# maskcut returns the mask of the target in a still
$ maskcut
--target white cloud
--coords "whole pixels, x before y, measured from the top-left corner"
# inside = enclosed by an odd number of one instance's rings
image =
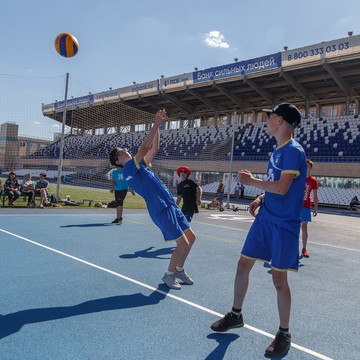
[[[61,126],[59,124],[58,124],[51,125],[55,128],[59,128]]]
[[[225,37],[220,32],[215,30],[216,31],[211,31],[205,34],[204,41],[205,42],[207,46],[211,47],[220,48],[224,48],[226,49],[230,47],[230,45],[225,41]]]
[[[39,125],[42,124],[38,121],[34,121],[33,124],[35,125]]]

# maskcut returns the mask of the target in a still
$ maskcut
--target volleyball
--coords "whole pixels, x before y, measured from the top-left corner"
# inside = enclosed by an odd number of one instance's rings
[[[79,49],[79,44],[75,36],[69,33],[62,33],[57,36],[55,40],[55,48],[58,54],[62,56],[67,58],[75,56]]]

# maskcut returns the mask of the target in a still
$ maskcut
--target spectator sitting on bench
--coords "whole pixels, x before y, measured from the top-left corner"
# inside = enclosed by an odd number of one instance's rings
[[[349,210],[357,210],[357,207],[360,207],[360,201],[359,201],[357,196],[354,196],[351,200],[349,207]]]
[[[49,183],[46,179],[46,174],[44,173],[40,173],[40,178],[37,182],[35,188],[35,192],[40,194],[40,208],[43,208],[44,206],[49,204],[47,196],[48,187]]]
[[[5,193],[8,197],[9,201],[8,207],[13,207],[13,203],[18,199],[21,193],[20,190],[20,186],[18,181],[16,177],[16,173],[12,170],[9,174],[4,186]]]
[[[35,207],[35,184],[33,180],[32,182],[32,173],[28,173],[24,176],[26,177],[26,181],[22,184],[22,192],[27,195],[28,195],[28,200],[27,207]]]

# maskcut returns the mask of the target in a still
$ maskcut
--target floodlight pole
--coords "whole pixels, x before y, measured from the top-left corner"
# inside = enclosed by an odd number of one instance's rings
[[[227,188],[228,189],[227,196],[227,202],[226,207],[229,208],[230,208],[230,196],[232,179],[232,175],[233,159],[234,146],[235,138],[235,126],[236,112],[232,113],[231,122],[233,130],[231,145],[231,154],[229,172]]]
[[[69,77],[69,73],[66,73],[65,88],[64,101],[64,105],[62,121],[62,127],[61,136],[60,147],[59,160],[58,169],[57,180],[56,195],[60,197],[60,189],[62,173],[63,161],[64,141],[65,126],[66,122],[67,112],[67,101],[68,89]]]

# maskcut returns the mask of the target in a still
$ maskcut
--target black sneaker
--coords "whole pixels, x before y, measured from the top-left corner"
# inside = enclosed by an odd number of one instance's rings
[[[114,223],[121,223],[123,219],[122,217],[118,219],[117,217],[116,219],[111,222]]]
[[[291,336],[288,332],[287,334],[281,331],[278,331],[275,338],[265,351],[266,355],[270,357],[280,357],[286,354],[289,349],[291,345]]]
[[[235,328],[240,328],[244,326],[243,317],[241,313],[239,318],[237,318],[230,312],[224,316],[224,317],[217,321],[212,324],[211,327],[212,330],[218,332],[225,332],[230,329]]]

